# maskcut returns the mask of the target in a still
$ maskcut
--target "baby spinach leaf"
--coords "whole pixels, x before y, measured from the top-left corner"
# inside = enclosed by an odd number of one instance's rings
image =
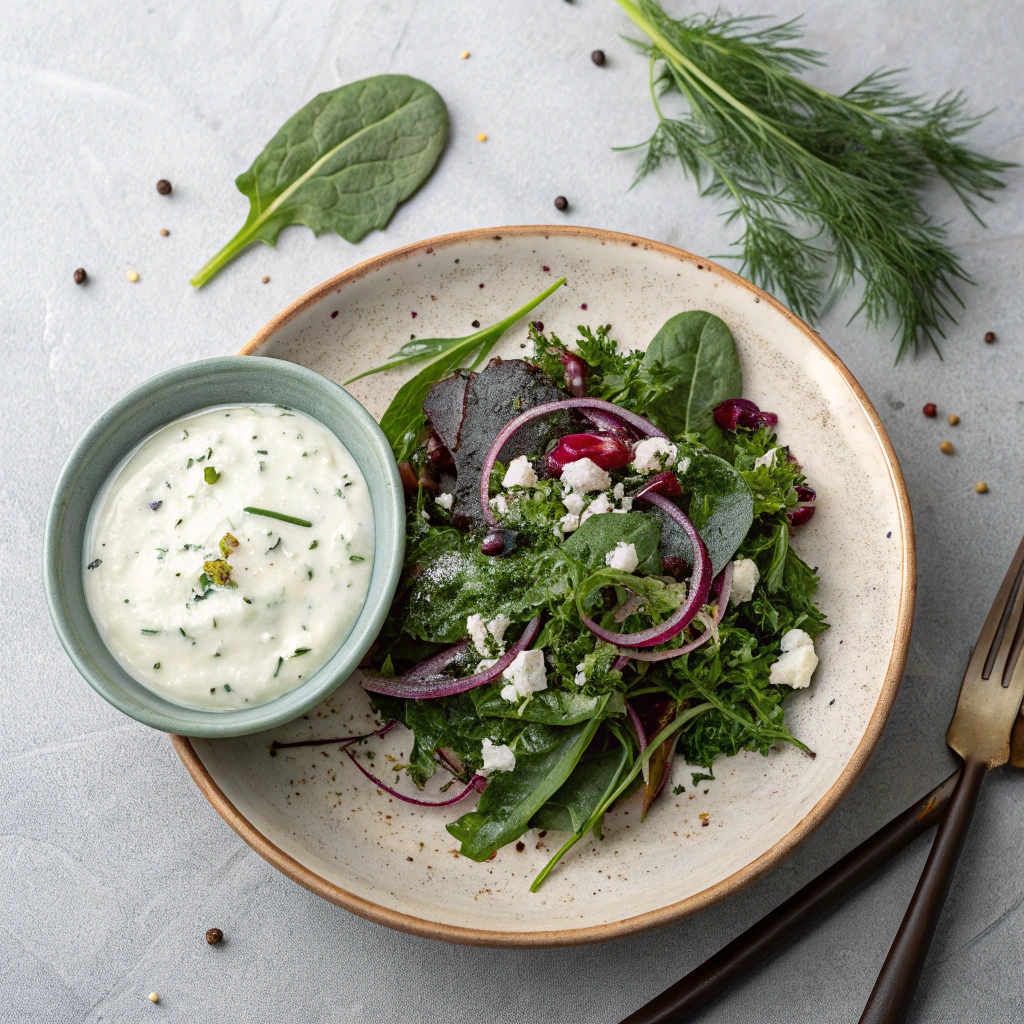
[[[691,310],[670,318],[657,333],[646,351],[642,365],[649,370],[657,364],[677,371],[677,381],[673,386],[651,401],[649,410],[669,434],[705,431],[713,424],[713,409],[724,400],[742,396],[742,376],[734,339],[726,324],[719,318],[705,311]]]
[[[619,746],[591,760],[581,760],[567,781],[534,815],[529,824],[533,828],[576,833],[584,827],[595,811],[615,785],[630,761],[630,750],[624,746]]]
[[[566,552],[592,570],[603,568],[606,564],[605,557],[621,542],[634,544],[639,563],[636,571],[641,574],[657,574],[662,571],[661,556],[657,550],[661,533],[658,522],[650,515],[638,512],[623,513],[602,513],[589,517],[569,538],[562,547]]]
[[[476,861],[485,861],[500,847],[518,838],[527,828],[532,817],[562,785],[570,775],[591,741],[600,724],[597,719],[561,730],[558,743],[544,752],[517,755],[516,771],[495,773],[491,776],[475,810],[447,825],[448,832],[461,842],[460,854]]]
[[[537,693],[522,707],[510,703],[500,696],[497,690],[481,688],[470,692],[474,698],[477,712],[481,718],[510,718],[558,726],[569,726],[593,719],[600,719],[625,713],[624,697],[619,691],[593,696],[550,689]]]
[[[190,281],[198,289],[254,241],[274,245],[282,227],[304,223],[318,235],[332,230],[354,244],[372,229],[384,229],[399,204],[413,194],[431,172],[446,142],[449,117],[442,97],[426,83],[404,75],[378,75],[318,95],[283,125],[249,169],[236,179],[237,188],[250,199],[250,212],[241,230]]]

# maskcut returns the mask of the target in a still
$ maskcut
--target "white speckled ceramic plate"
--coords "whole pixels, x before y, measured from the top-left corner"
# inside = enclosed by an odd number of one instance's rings
[[[270,742],[343,736],[368,730],[370,705],[354,678],[302,719],[268,734],[213,741],[174,737],[177,750],[205,796],[246,842],[289,877],[340,906],[385,925],[447,941],[508,946],[567,945],[615,938],[680,919],[738,890],[777,864],[835,807],[863,767],[884,725],[903,671],[916,587],[911,513],[897,460],[877,415],[852,376],[815,333],[770,297],[721,267],[668,246],[619,234],[579,228],[515,227],[460,233],[413,245],[361,264],[316,288],[271,321],[243,351],[295,361],[341,381],[392,353],[409,336],[458,336],[471,332],[471,322],[494,323],[562,274],[569,282],[532,315],[565,338],[580,323],[611,323],[620,344],[643,347],[668,317],[684,309],[705,308],[727,321],[739,345],[747,397],[779,414],[779,437],[797,454],[818,493],[817,515],[793,540],[802,557],[821,571],[820,603],[833,626],[816,642],[821,661],[813,685],[788,701],[788,724],[818,755],[813,759],[788,746],[764,756],[745,754],[716,764],[717,782],[694,792],[684,765],[676,769],[688,792],[661,800],[641,828],[635,802],[607,816],[604,841],[581,842],[535,895],[528,884],[552,853],[552,839],[529,833],[524,851],[509,845],[483,865],[460,857],[444,826],[459,809],[421,809],[394,801],[359,774],[337,747],[300,747],[269,756]],[[350,390],[379,418],[404,376],[390,373],[361,380]],[[376,764],[385,769],[409,753],[410,733],[398,728],[379,743]],[[495,353],[509,357],[519,354],[526,327],[513,328]]]

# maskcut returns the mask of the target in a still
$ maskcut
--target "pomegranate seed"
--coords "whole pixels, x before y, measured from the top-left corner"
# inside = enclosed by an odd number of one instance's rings
[[[631,448],[621,438],[605,434],[581,433],[564,436],[553,451],[546,456],[546,462],[549,475],[559,478],[565,465],[587,457],[601,468],[607,471],[624,468],[632,458]]]
[[[927,417],[934,418],[937,414],[937,408],[935,403],[926,403],[923,408],[923,414]]]
[[[515,534],[512,530],[492,529],[486,533],[481,543],[481,553],[490,556],[495,556],[509,553],[515,549]]]

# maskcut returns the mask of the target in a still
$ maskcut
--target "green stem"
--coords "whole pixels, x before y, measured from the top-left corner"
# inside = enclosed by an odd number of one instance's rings
[[[703,703],[684,712],[657,734],[642,751],[630,771],[609,796],[605,798],[580,830],[574,834],[556,853],[537,876],[530,888],[530,892],[537,892],[547,877],[564,855],[593,829],[607,810],[626,790],[658,747],[687,723],[704,712],[712,709],[715,705],[711,703]]]
[[[251,244],[257,241],[252,232],[253,223],[247,222],[239,232],[190,279],[190,284],[196,288],[200,288],[225,266]]]

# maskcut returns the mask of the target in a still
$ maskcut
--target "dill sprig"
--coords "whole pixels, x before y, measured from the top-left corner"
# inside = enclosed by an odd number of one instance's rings
[[[894,69],[874,72],[840,96],[818,88],[798,77],[808,66],[823,64],[823,54],[791,44],[801,34],[798,19],[765,26],[763,19],[697,14],[681,19],[671,18],[655,0],[616,0],[649,41],[633,41],[651,60],[651,95],[659,120],[637,174],[637,182],[669,158],[677,158],[703,194],[728,201],[727,224],[742,219],[742,271],[767,290],[784,294],[795,313],[812,322],[820,316],[828,293],[836,293],[860,278],[864,294],[854,316],[862,311],[874,326],[895,318],[900,357],[925,342],[935,348],[954,305],[963,305],[956,287],[972,280],[950,246],[945,228],[933,222],[920,203],[923,187],[937,177],[947,182],[978,221],[977,203],[1005,185],[998,175],[1013,165],[972,152],[960,140],[985,117],[970,115],[962,92],[946,93],[934,102],[900,91]],[[675,91],[690,106],[687,114],[675,118],[663,111],[660,98]]]

